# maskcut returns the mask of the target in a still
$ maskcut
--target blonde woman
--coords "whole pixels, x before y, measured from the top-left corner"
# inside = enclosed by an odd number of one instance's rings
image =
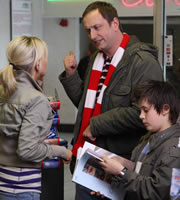
[[[46,96],[42,92],[41,88],[38,83],[46,73],[47,65],[47,58],[48,52],[46,43],[38,38],[34,37],[20,36],[12,40],[9,44],[7,50],[7,57],[9,64],[0,71],[0,200],[40,200],[41,184],[41,164],[43,160],[55,157],[61,157],[70,162],[72,153],[64,147],[53,145],[44,144],[43,141],[46,137],[51,127],[53,118],[53,112]]]

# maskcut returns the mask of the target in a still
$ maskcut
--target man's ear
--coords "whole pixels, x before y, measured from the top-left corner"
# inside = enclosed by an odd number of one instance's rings
[[[111,25],[113,25],[115,29],[115,30],[119,30],[119,23],[120,23],[118,19],[119,18],[114,17],[114,18]]]
[[[162,115],[166,115],[170,112],[170,108],[169,104],[164,104],[162,110]]]

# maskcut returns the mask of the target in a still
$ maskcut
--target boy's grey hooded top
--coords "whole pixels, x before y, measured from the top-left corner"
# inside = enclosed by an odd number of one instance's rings
[[[140,138],[146,131],[139,117],[140,111],[137,105],[132,101],[132,93],[133,89],[136,85],[149,79],[162,80],[162,71],[157,56],[157,50],[154,46],[145,44],[138,41],[138,39],[134,36],[132,36],[125,50],[123,57],[116,67],[109,84],[104,92],[102,103],[102,113],[99,115],[90,119],[90,125],[93,136],[96,137],[96,145],[127,158],[130,158],[132,149],[136,146]],[[80,131],[83,109],[91,71],[94,60],[96,55],[92,55],[85,79],[85,83],[81,80],[77,72],[70,77],[66,78],[64,71],[59,77],[59,78],[67,94],[74,104],[78,109],[77,117],[74,129],[74,135],[73,144],[75,144]]]
[[[179,187],[178,183],[180,171],[180,124],[175,124],[169,128],[162,131],[158,133],[148,133],[143,138],[142,136],[142,141],[133,151],[131,159],[132,161],[137,162],[142,151],[146,144],[149,142],[150,149],[149,150],[142,162],[141,168],[138,175],[135,171],[127,170],[126,174],[121,178],[120,182],[124,184],[126,191],[126,198],[124,199],[131,200],[137,199],[140,200],[167,200],[171,199],[170,196],[171,193],[171,197],[179,192]],[[180,199],[178,198],[174,196],[174,199]]]

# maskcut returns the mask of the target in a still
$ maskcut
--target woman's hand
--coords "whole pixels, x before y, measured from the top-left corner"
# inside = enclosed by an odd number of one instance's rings
[[[65,164],[68,164],[72,159],[72,151],[68,149],[67,150],[67,155],[65,160],[63,160],[64,165]]]

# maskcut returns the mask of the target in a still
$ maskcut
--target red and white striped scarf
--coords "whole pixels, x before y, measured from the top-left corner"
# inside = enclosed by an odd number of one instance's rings
[[[83,134],[84,130],[86,129],[90,122],[90,118],[99,115],[101,112],[101,105],[103,97],[104,92],[107,87],[109,83],[113,73],[117,65],[120,61],[124,53],[126,45],[130,39],[129,35],[125,33],[119,48],[118,48],[113,57],[111,61],[107,75],[99,95],[97,99],[97,102],[95,102],[96,98],[96,96],[99,80],[101,76],[102,68],[103,70],[104,60],[103,53],[99,52],[96,57],[93,65],[92,70],[90,77],[88,88],[85,101],[80,132],[77,140],[75,145],[73,147],[72,152],[75,157],[76,157],[78,148],[83,146],[85,141]]]

